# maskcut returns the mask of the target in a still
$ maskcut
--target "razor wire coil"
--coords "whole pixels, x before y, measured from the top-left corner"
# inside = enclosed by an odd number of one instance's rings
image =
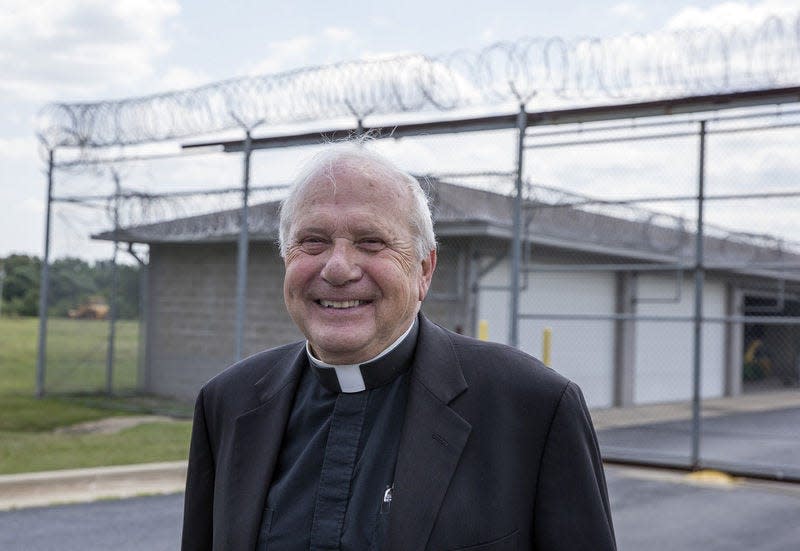
[[[460,51],[434,57],[407,55],[387,59],[351,61],[260,76],[247,76],[180,91],[119,100],[84,103],[52,103],[41,109],[38,126],[39,137],[47,147],[91,148],[132,145],[179,139],[233,129],[262,120],[268,125],[287,124],[348,117],[432,110],[442,111],[475,106],[521,102],[534,97],[539,102],[577,102],[598,99],[648,98],[701,93],[717,93],[762,87],[800,83],[800,14],[792,18],[769,17],[758,25],[726,29],[693,29],[598,39],[529,38],[513,42],[499,42],[476,52]]]

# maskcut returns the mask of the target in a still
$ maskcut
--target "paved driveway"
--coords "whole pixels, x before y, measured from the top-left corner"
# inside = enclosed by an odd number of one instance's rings
[[[701,425],[700,457],[702,465],[731,471],[793,478],[800,481],[800,407],[762,411],[730,413],[704,418]],[[597,430],[604,457],[631,460],[638,459],[689,465],[691,446],[691,423],[688,419],[650,423]]]
[[[618,542],[620,551],[753,551],[797,551],[800,547],[800,485],[744,482],[696,483],[685,475],[661,471],[608,466],[606,470]],[[182,494],[17,510],[0,513],[0,549],[8,551],[93,551],[167,551],[179,547]]]

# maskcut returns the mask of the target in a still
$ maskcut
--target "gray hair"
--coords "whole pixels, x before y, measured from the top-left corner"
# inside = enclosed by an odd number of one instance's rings
[[[304,192],[312,181],[321,175],[326,175],[333,183],[333,167],[344,165],[357,168],[363,174],[368,175],[378,181],[393,181],[406,186],[412,194],[412,207],[408,215],[409,226],[415,238],[415,250],[418,260],[424,259],[436,246],[436,242],[428,197],[416,178],[398,168],[390,161],[384,157],[363,147],[363,140],[353,140],[332,145],[312,158],[303,167],[293,181],[288,196],[281,202],[279,229],[280,256],[285,257],[296,207]]]

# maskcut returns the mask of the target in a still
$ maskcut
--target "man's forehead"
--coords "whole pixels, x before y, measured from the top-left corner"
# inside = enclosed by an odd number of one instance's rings
[[[320,169],[309,178],[308,183],[301,193],[301,199],[347,198],[362,195],[373,199],[377,193],[381,197],[400,199],[409,195],[410,191],[400,182],[398,177],[389,173],[381,168],[369,164],[359,165],[340,163]]]
[[[356,234],[377,233],[388,236],[392,236],[408,228],[408,206],[406,202],[410,199],[411,193],[396,182],[377,181],[362,175],[356,178],[339,178],[333,181],[320,176],[311,180],[298,198],[291,231],[305,233],[317,230],[322,233],[341,230]]]
[[[330,209],[313,201],[309,201],[304,205],[299,206],[293,227],[293,231],[312,232],[316,231],[325,232],[336,230],[345,230],[354,234],[375,233],[395,234],[399,229],[407,227],[407,221],[402,209],[394,209],[387,211],[377,209],[363,203],[353,202],[344,208]]]

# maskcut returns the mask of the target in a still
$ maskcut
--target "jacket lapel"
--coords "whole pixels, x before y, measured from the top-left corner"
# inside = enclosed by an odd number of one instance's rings
[[[414,363],[406,413],[397,462],[390,522],[386,539],[386,549],[393,551],[412,551],[425,549],[447,489],[471,430],[471,425],[449,406],[452,400],[468,388],[451,342],[444,331],[420,316],[420,333]]]
[[[290,413],[296,389],[306,363],[304,347],[300,347],[288,370],[277,366],[256,383],[254,389],[258,397],[260,405],[236,418],[233,439],[233,466],[230,472],[231,480],[226,496],[225,510],[235,512],[228,520],[229,530],[229,544],[225,548],[236,549],[251,549],[255,548],[267,493],[271,483],[283,436]]]

